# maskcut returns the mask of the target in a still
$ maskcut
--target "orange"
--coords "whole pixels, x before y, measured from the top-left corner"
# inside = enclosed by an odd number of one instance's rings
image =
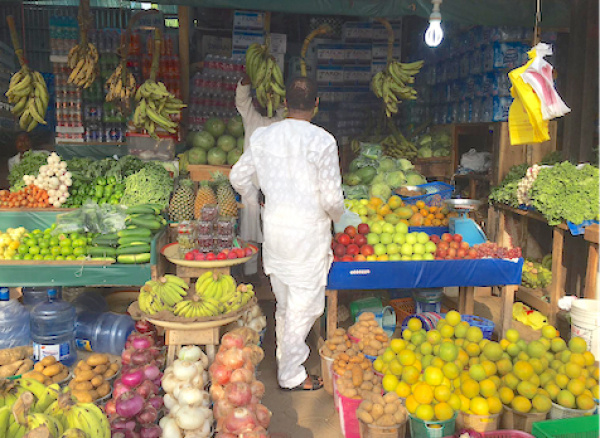
[[[436,206],[431,206],[430,205],[429,210],[431,213],[435,213],[437,211],[438,207]]]
[[[424,226],[432,226],[433,222],[433,221],[429,219],[425,219],[423,223]]]
[[[436,213],[435,216],[435,218],[439,220],[443,220],[445,218],[444,214],[440,213]]]
[[[442,224],[443,226],[447,226],[449,224],[449,220],[446,218],[442,220]]]
[[[409,412],[409,413],[414,414],[419,404],[416,400],[414,396],[415,395],[410,395],[406,398],[405,405],[406,407]]]
[[[429,384],[423,382],[416,385],[413,392],[416,401],[420,404],[424,404],[428,405],[431,404],[434,398],[434,392],[432,388]]]
[[[432,225],[435,226],[441,226],[442,223],[441,220],[437,219],[435,219],[432,221]]]
[[[435,417],[438,421],[445,421],[451,419],[454,415],[454,410],[447,402],[437,403],[434,407]]]
[[[471,399],[479,395],[480,386],[479,383],[474,380],[469,378],[464,381],[461,386],[461,390],[463,395],[468,398]]]
[[[420,209],[422,209],[426,206],[424,202],[422,201],[417,201],[415,205]]]
[[[378,206],[382,204],[383,202],[383,200],[377,197],[373,197],[369,200],[369,204],[371,204],[374,206]]]
[[[410,206],[410,207],[413,212],[416,213],[420,210],[419,209],[417,206],[413,205]]]

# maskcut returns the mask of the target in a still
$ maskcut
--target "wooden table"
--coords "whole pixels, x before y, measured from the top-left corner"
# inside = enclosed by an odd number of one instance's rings
[[[595,299],[597,294],[598,284],[599,254],[599,224],[594,224],[585,228],[584,239],[589,242],[588,257],[584,294],[584,298]]]

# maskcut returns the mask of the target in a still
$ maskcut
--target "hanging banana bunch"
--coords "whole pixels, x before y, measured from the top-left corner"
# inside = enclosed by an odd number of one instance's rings
[[[84,88],[89,88],[95,80],[98,73],[98,52],[95,46],[87,41],[87,32],[91,18],[90,17],[90,9],[89,0],[81,0],[78,15],[78,19],[80,31],[80,42],[69,51],[67,64],[72,71],[68,79],[68,83],[73,83],[77,86]]]
[[[10,110],[15,116],[19,118],[19,125],[21,129],[30,132],[39,124],[47,125],[45,118],[49,100],[49,95],[46,83],[40,73],[29,69],[23,57],[23,51],[20,46],[13,17],[8,15],[7,20],[10,31],[12,42],[21,67],[21,69],[11,77],[9,88],[5,95],[8,99],[8,102],[15,106]]]
[[[131,100],[135,93],[136,89],[136,83],[135,78],[131,72],[126,68],[126,62],[122,61],[108,79],[106,83],[106,87],[108,90],[106,97],[106,102],[114,102],[125,109],[129,109]]]
[[[261,106],[267,109],[268,118],[273,116],[285,97],[285,88],[283,75],[273,56],[269,54],[268,45],[261,45],[254,43],[247,49],[246,56],[246,71],[256,91],[257,99]]]
[[[135,100],[138,102],[133,115],[132,121],[135,127],[141,129],[145,129],[152,138],[159,139],[155,129],[159,128],[169,133],[175,133],[179,124],[171,119],[172,115],[180,115],[181,111],[186,105],[180,100],[170,93],[162,82],[156,82],[156,75],[158,70],[159,64],[161,40],[160,31],[155,30],[154,47],[150,76],[138,89],[135,95]]]
[[[326,35],[333,32],[332,28],[327,24],[321,24],[318,28],[312,31],[304,40],[303,45],[301,49],[301,76],[305,77],[307,76],[306,65],[306,61],[305,59],[308,48],[312,40],[318,36]]]

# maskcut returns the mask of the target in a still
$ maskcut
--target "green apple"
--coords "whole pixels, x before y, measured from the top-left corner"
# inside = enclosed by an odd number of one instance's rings
[[[395,230],[396,228],[396,232],[406,234],[408,233],[408,225],[402,222],[401,222],[397,224],[396,223]]]
[[[363,215],[360,215],[360,219],[362,223],[367,223],[367,216]]]
[[[375,232],[371,232],[367,234],[367,242],[368,244],[373,246],[374,245],[380,243],[380,238],[379,234],[373,233]]]
[[[423,256],[423,260],[435,260],[435,257],[433,253],[425,253]]]
[[[395,230],[395,226],[390,223],[385,223],[382,228],[384,233],[393,234],[394,234]]]
[[[380,243],[387,245],[393,242],[393,235],[385,232],[379,236],[380,238]]]
[[[413,253],[416,254],[423,255],[425,252],[425,248],[423,244],[418,242],[413,245]]]
[[[381,224],[378,222],[374,222],[370,227],[371,232],[376,234],[380,234],[383,232],[383,228]]]
[[[402,261],[411,261],[412,259],[413,258],[409,255],[403,255],[401,258]]]
[[[417,243],[417,237],[418,233],[414,232],[406,235],[406,243],[413,245],[416,243]]]
[[[365,206],[367,205],[369,201],[366,199],[360,199],[359,202],[360,204]]]
[[[427,243],[430,239],[428,234],[424,232],[419,232],[417,236],[417,242],[423,244]]]
[[[401,245],[402,244],[406,243],[406,235],[402,233],[398,232],[396,232],[393,237],[393,242]]]
[[[415,261],[419,261],[423,260],[423,255],[419,254],[413,254],[412,256],[412,260]]]
[[[381,255],[386,254],[386,245],[382,244],[383,243],[379,243],[374,245],[374,254],[378,256]]]
[[[408,243],[403,243],[400,249],[401,254],[407,256],[409,256],[413,254],[413,249],[412,245]]]
[[[389,261],[400,261],[402,260],[402,256],[400,254],[396,253],[394,254],[389,255]]]
[[[435,253],[437,249],[436,244],[431,241],[429,241],[425,243],[425,252],[428,253]]]
[[[387,253],[388,255],[397,254],[399,253],[400,249],[399,245],[395,243],[391,243],[386,246]]]
[[[363,206],[357,208],[357,213],[362,216],[366,216],[368,213],[367,208]]]

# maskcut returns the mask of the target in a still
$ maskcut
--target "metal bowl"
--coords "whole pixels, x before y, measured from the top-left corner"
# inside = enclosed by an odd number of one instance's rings
[[[402,186],[396,189],[395,188],[395,193],[399,195],[400,197],[405,198],[409,198],[417,196],[421,196],[427,194],[427,192],[425,188],[417,186],[410,186],[406,185],[408,186]],[[405,189],[413,192],[417,192],[418,194],[410,196],[403,195],[399,192],[403,189]]]
[[[450,199],[444,201],[450,210],[475,210],[479,208],[482,204],[482,202],[478,200],[468,199]]]

